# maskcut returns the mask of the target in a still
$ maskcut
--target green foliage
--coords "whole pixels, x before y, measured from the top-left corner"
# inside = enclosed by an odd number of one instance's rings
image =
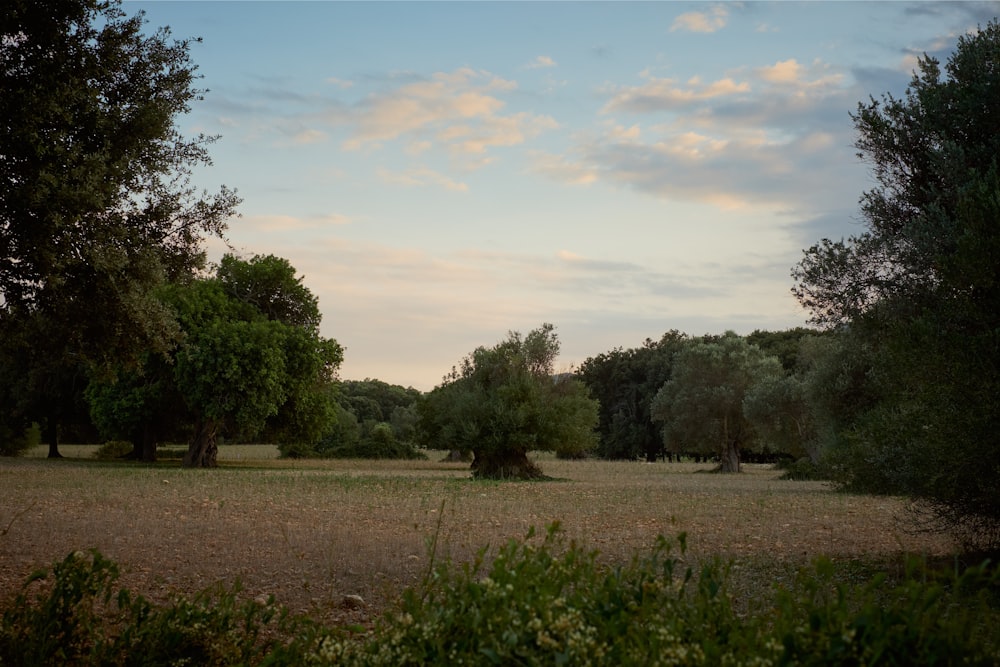
[[[771,596],[750,602],[746,611],[735,611],[728,567],[714,560],[695,570],[686,563],[684,534],[674,543],[660,537],[653,549],[622,565],[605,565],[597,553],[565,540],[554,524],[540,540],[531,531],[524,540],[510,540],[493,554],[483,548],[470,563],[434,562],[433,540],[429,570],[421,584],[405,591],[398,607],[362,637],[289,615],[272,602],[240,601],[238,588],[212,587],[188,599],[176,596],[160,606],[117,586],[118,566],[96,552],[75,554],[28,579],[23,591],[0,617],[0,664],[35,665],[66,664],[121,665],[441,665],[464,664],[724,665],[930,664],[939,665],[995,665],[1000,658],[1000,640],[994,632],[1000,620],[1000,570],[987,563],[958,572],[938,571],[913,561],[899,584],[890,585],[883,574],[863,584],[846,584],[833,562],[821,559]]]
[[[109,440],[96,450],[93,455],[96,459],[104,461],[114,461],[128,456],[133,450],[133,445],[130,441],[114,440]]]
[[[808,250],[794,273],[796,294],[820,325],[846,326],[870,355],[868,387],[874,389],[875,403],[864,406],[842,430],[842,448],[831,452],[846,484],[856,488],[904,493],[932,512],[938,524],[972,546],[1000,548],[1000,479],[994,463],[1000,456],[997,433],[1000,410],[1000,263],[1000,233],[995,222],[1000,218],[1000,115],[1000,23],[995,22],[960,38],[944,69],[935,58],[923,57],[903,99],[888,96],[859,105],[855,120],[858,154],[871,162],[877,186],[862,196],[862,210],[868,230],[843,242],[822,241]]]
[[[0,456],[14,457],[22,455],[32,448],[38,445],[40,437],[38,425],[25,426],[20,424],[15,426],[6,424],[0,421]]]
[[[426,455],[415,448],[411,443],[397,439],[394,428],[387,422],[376,423],[365,429],[367,433],[351,444],[346,444],[323,448],[320,455],[324,457],[337,458],[395,459],[409,460],[426,459]]]
[[[418,406],[422,444],[428,448],[474,452],[473,471],[478,478],[532,478],[541,476],[540,471],[527,457],[529,451],[588,450],[594,445],[593,428],[597,420],[597,404],[575,378],[554,376],[554,362],[560,348],[553,325],[545,324],[523,337],[517,332],[509,332],[507,339],[491,348],[479,347],[445,378],[444,383],[422,398]]]
[[[220,666],[260,663],[273,647],[275,641],[266,637],[277,632],[289,634],[298,626],[269,600],[266,604],[238,601],[238,587],[231,590],[217,587],[199,593],[189,600],[178,596],[160,607],[117,586],[118,567],[96,551],[71,553],[48,572],[40,570],[29,579],[24,590],[0,618],[0,663],[26,667],[71,664],[150,666],[191,664]],[[31,587],[40,589],[33,598],[27,592]]]
[[[598,443],[596,453],[603,458],[632,460],[638,458],[654,461],[666,452],[660,429],[654,424],[650,414],[650,403],[663,384],[670,379],[675,353],[683,347],[689,337],[673,329],[666,333],[657,341],[647,339],[641,347],[629,349],[618,348],[587,359],[577,371],[577,375],[599,402]]]
[[[400,608],[355,659],[357,664],[423,665],[432,664],[714,664],[734,652],[727,638],[738,622],[723,592],[719,568],[706,567],[697,581],[679,559],[670,555],[673,545],[662,539],[651,553],[619,568],[600,565],[596,553],[573,543],[565,544],[554,525],[540,544],[532,544],[532,533],[524,541],[510,540],[485,567],[486,551],[481,551],[475,561],[460,568],[448,562],[437,566],[423,586],[406,592]]]
[[[671,378],[656,395],[650,407],[652,419],[663,424],[664,440],[674,452],[691,451],[720,457],[723,472],[738,472],[740,468],[740,448],[755,446],[753,427],[744,412],[744,401],[755,385],[770,379],[783,377],[783,370],[777,358],[765,355],[761,350],[734,333],[728,332],[724,336],[711,340],[692,341],[677,353]]]
[[[367,643],[349,641],[331,634],[313,634],[289,645],[284,664],[403,665],[500,664],[681,665],[994,664],[1000,656],[1000,645],[993,629],[1000,618],[996,598],[1000,572],[982,565],[955,576],[938,576],[925,568],[914,568],[900,585],[891,587],[882,576],[862,585],[844,585],[829,560],[803,570],[791,586],[750,604],[751,614],[738,614],[732,605],[728,569],[716,561],[695,572],[685,564],[683,534],[678,555],[672,555],[673,544],[661,538],[652,551],[621,566],[602,565],[596,553],[564,541],[553,526],[539,545],[532,538],[507,542],[488,565],[485,550],[463,567],[446,561],[432,568],[423,584],[405,593],[399,611],[387,616]]]
[[[224,187],[212,197],[191,185],[192,171],[210,162],[208,148],[214,137],[182,137],[178,120],[204,92],[196,88],[196,67],[190,59],[191,40],[174,40],[168,29],[148,30],[141,12],[128,17],[119,1],[69,0],[40,4],[31,0],[5,1],[0,32],[0,149],[0,248],[0,376],[14,387],[18,400],[0,402],[6,421],[40,422],[51,453],[56,454],[60,428],[85,416],[81,398],[89,375],[140,363],[146,352],[162,353],[176,343],[179,332],[168,310],[154,297],[154,289],[168,279],[188,275],[202,266],[204,238],[222,235],[240,199]]]
[[[1000,656],[995,630],[998,614],[996,595],[1000,571],[988,564],[970,568],[958,575],[938,582],[926,569],[913,567],[900,585],[887,590],[884,576],[880,575],[865,584],[849,588],[833,579],[835,571],[831,562],[820,559],[812,570],[801,572],[791,590],[779,590],[770,632],[782,647],[781,664],[822,665],[840,664],[981,665],[995,664]]]
[[[343,350],[334,340],[321,338],[318,330],[319,314],[316,301],[285,260],[271,256],[241,260],[226,254],[215,277],[170,284],[159,290],[160,299],[173,310],[184,337],[168,356],[149,355],[140,369],[121,368],[115,377],[94,380],[87,392],[93,417],[107,435],[157,442],[183,435],[192,443],[186,465],[210,466],[215,464],[216,439],[224,434],[235,440],[248,440],[262,434],[272,442],[317,442],[336,419],[332,389],[334,372],[343,359]]]

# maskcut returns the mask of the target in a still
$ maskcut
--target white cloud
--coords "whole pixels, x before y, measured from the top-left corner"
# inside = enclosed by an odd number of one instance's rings
[[[295,134],[292,138],[292,142],[297,145],[304,145],[320,143],[326,140],[328,135],[322,131],[314,129],[306,129]]]
[[[387,183],[412,187],[435,186],[442,187],[448,190],[460,192],[468,191],[467,184],[456,181],[448,176],[435,171],[427,167],[422,166],[412,168],[401,172],[388,170],[383,168],[378,170],[378,176]]]
[[[580,161],[573,161],[566,157],[541,151],[531,151],[531,172],[541,174],[557,182],[572,185],[587,185],[598,181],[598,173],[596,169]]]
[[[670,28],[671,32],[680,30],[692,32],[707,33],[715,32],[726,26],[729,11],[725,5],[715,5],[708,10],[687,12],[676,17]]]
[[[773,65],[757,68],[753,71],[759,78],[768,83],[778,86],[793,86],[803,91],[807,89],[833,88],[843,85],[844,75],[838,72],[832,72],[830,66],[818,60],[813,62],[811,66],[803,66],[795,58],[777,62]]]
[[[387,142],[405,138],[407,152],[419,153],[438,145],[455,154],[465,154],[479,157],[462,165],[467,169],[490,161],[481,157],[489,148],[519,145],[543,132],[559,126],[552,117],[524,112],[509,114],[502,113],[506,104],[500,95],[517,89],[517,84],[484,71],[463,68],[450,72],[439,72],[429,80],[410,83],[388,91],[371,95],[360,104],[352,121],[354,128],[342,147],[348,150],[382,146]]]
[[[536,59],[525,67],[529,69],[550,68],[558,65],[550,56],[540,55]]]
[[[752,90],[748,82],[737,82],[727,77],[705,84],[697,77],[691,78],[684,84],[680,84],[674,79],[653,77],[646,75],[648,79],[646,83],[636,86],[624,86],[614,89],[612,98],[604,105],[603,112],[607,113],[621,110],[636,112],[646,112],[682,108],[713,99],[748,93]]]
[[[336,77],[330,77],[326,79],[327,84],[328,83],[342,89],[348,89],[353,87],[354,83],[353,81],[341,79]]]

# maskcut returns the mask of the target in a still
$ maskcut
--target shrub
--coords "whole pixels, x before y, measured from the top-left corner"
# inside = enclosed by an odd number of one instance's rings
[[[841,583],[834,563],[822,560],[803,570],[791,585],[759,600],[741,615],[730,602],[727,567],[713,560],[697,572],[684,565],[684,535],[674,543],[660,538],[651,553],[618,567],[601,564],[597,553],[564,541],[554,524],[542,539],[511,540],[499,549],[488,566],[485,548],[467,565],[432,561],[422,584],[405,591],[398,608],[359,638],[348,633],[362,628],[328,628],[306,619],[290,617],[272,603],[239,602],[238,589],[216,588],[157,607],[115,586],[118,568],[96,552],[71,554],[48,573],[35,573],[24,586],[42,588],[32,601],[24,591],[0,617],[0,664],[35,665],[64,664],[123,665],[450,665],[454,664],[731,665],[929,664],[940,665],[1000,665],[1000,570],[988,563],[946,575],[921,565],[911,566],[899,586],[889,586],[882,575],[861,586]]]
[[[830,480],[830,473],[823,466],[815,463],[808,457],[804,457],[797,460],[782,459],[776,467],[784,472],[780,479],[787,480],[807,481],[818,480]]]
[[[128,441],[116,440],[111,440],[106,442],[94,452],[93,456],[99,460],[110,461],[125,458],[133,452],[134,447],[132,443]]]
[[[266,630],[288,635],[296,631],[296,623],[270,602],[266,604],[238,601],[238,586],[230,590],[218,586],[198,594],[190,600],[178,597],[164,606],[154,607],[147,600],[115,585],[119,574],[117,566],[96,551],[71,553],[49,571],[34,572],[12,605],[0,618],[0,663],[26,667],[61,664],[126,665],[226,665],[260,663],[273,647],[274,640],[263,638]],[[37,584],[41,590],[30,600],[27,590]]]
[[[27,428],[11,425],[0,421],[0,455],[9,457],[20,456],[40,443],[40,434],[38,424],[33,424]]]

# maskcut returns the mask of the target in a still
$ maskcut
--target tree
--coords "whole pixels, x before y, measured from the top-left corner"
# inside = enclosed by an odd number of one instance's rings
[[[58,425],[66,417],[61,407],[79,398],[84,384],[74,379],[123,364],[138,364],[148,351],[168,351],[179,333],[169,312],[151,294],[164,280],[189,274],[203,263],[202,243],[206,235],[221,236],[239,200],[224,186],[215,196],[197,192],[189,182],[194,166],[210,163],[207,148],[214,137],[184,138],[175,122],[201,94],[189,54],[190,40],[173,41],[167,28],[144,34],[142,13],[127,17],[117,0],[58,0],[42,3],[31,0],[9,0],[0,11],[0,305],[5,332],[20,331],[0,342],[7,350],[0,361],[29,352],[29,371],[17,374],[19,403],[5,408],[7,422],[41,421],[52,455],[57,455]],[[69,388],[76,396],[52,394],[51,387]],[[29,339],[28,348],[9,348]]]
[[[923,56],[902,100],[889,95],[860,105],[854,117],[859,155],[871,163],[877,187],[863,194],[860,207],[868,230],[845,241],[824,240],[810,248],[792,274],[798,283],[793,290],[818,324],[847,327],[873,351],[872,375],[884,391],[877,404],[864,412],[852,426],[853,437],[870,451],[863,459],[880,470],[876,478],[922,502],[939,525],[974,543],[1000,546],[1000,445],[995,435],[1000,425],[1000,312],[1000,173],[1000,25],[995,21],[975,33],[962,36],[943,70],[933,57]]]
[[[527,455],[532,450],[588,449],[593,443],[593,429],[597,420],[597,404],[575,378],[554,375],[554,363],[559,350],[558,338],[551,324],[545,324],[524,336],[514,331],[492,348],[478,347],[446,376],[443,383],[423,397],[418,406],[423,441],[428,448],[469,451],[474,455],[472,466],[474,476],[482,478],[509,478],[530,479],[544,476]]]
[[[651,404],[652,419],[663,424],[663,439],[672,451],[697,451],[719,457],[722,472],[740,472],[740,450],[753,444],[752,425],[744,414],[744,400],[754,384],[784,375],[778,358],[768,356],[731,331],[720,337],[689,342],[676,356],[672,375],[656,395]]]
[[[641,347],[626,350],[618,348],[587,359],[576,373],[599,402],[599,441],[597,453],[604,458],[633,460],[640,457],[651,462],[666,454],[660,430],[650,418],[650,403],[657,392],[670,377],[674,355],[688,340],[687,335],[675,330],[667,331],[657,342],[647,338]]]
[[[242,260],[226,255],[215,277],[165,286],[159,294],[176,315],[183,337],[166,362],[161,355],[152,355],[141,369],[122,368],[113,382],[95,381],[88,394],[94,419],[108,431],[133,439],[144,460],[155,458],[155,442],[167,433],[185,433],[190,445],[183,464],[194,467],[215,466],[218,438],[224,434],[244,440],[265,433],[276,442],[295,440],[317,441],[330,427],[336,414],[329,388],[343,356],[340,345],[319,335],[319,314],[315,299],[286,260],[269,256]],[[226,280],[234,271],[251,279],[259,268],[268,279],[255,280],[254,298],[245,300],[250,292],[231,289]],[[292,317],[288,323],[278,318],[289,312],[310,314],[307,318]],[[275,304],[268,314],[260,311],[255,304],[265,302]],[[282,280],[273,280],[276,267],[280,268]]]

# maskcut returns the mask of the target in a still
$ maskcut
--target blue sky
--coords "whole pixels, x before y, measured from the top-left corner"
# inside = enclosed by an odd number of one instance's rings
[[[211,150],[215,165],[197,173],[197,185],[212,190],[225,182],[245,199],[228,235],[233,249],[244,254],[275,254],[289,259],[321,302],[324,333],[347,347],[341,378],[374,378],[427,390],[470,350],[551,321],[562,340],[561,371],[616,346],[634,347],[673,328],[695,335],[803,325],[807,316],[791,296],[789,272],[805,248],[824,237],[837,239],[860,232],[857,199],[872,183],[867,166],[856,157],[850,112],[871,95],[902,94],[921,53],[946,59],[958,36],[1000,14],[1000,3],[362,2],[128,1],[126,11],[143,9],[151,27],[169,25],[177,37],[203,37],[191,50],[208,93],[180,123],[185,134],[222,134]],[[217,259],[226,248],[213,241],[210,254]]]

